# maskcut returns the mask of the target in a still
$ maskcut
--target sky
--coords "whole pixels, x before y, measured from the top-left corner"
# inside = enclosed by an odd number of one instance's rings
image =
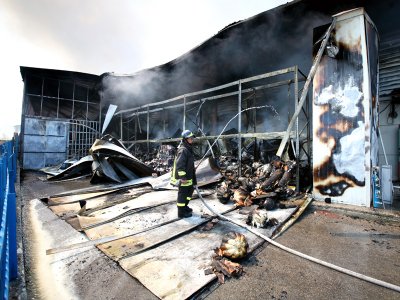
[[[0,139],[11,137],[14,131],[14,125],[20,125],[23,88],[23,83],[20,72],[19,66],[75,71],[99,75],[106,72],[113,72],[123,74],[132,74],[138,71],[166,63],[189,51],[214,35],[220,30],[231,23],[249,18],[257,14],[288,2],[289,0],[133,0],[108,1],[104,0],[34,0],[1,0],[0,19],[0,38],[2,42],[0,54],[0,105]]]

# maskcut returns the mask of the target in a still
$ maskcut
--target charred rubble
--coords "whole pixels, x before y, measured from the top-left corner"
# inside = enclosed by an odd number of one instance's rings
[[[212,258],[211,267],[205,271],[205,275],[213,273],[217,276],[219,283],[225,283],[225,277],[240,277],[243,272],[243,267],[238,261],[245,258],[248,253],[249,245],[244,235],[240,233],[236,232],[229,232],[222,239],[220,247],[214,249],[214,254]]]
[[[242,161],[241,170],[241,177],[238,171],[239,167],[236,159],[232,157],[222,156],[219,160],[220,169],[223,176],[223,181],[217,185],[216,190],[217,198],[223,203],[227,203],[234,200],[236,207],[242,207],[256,205],[261,209],[272,210],[281,206],[278,201],[287,199],[298,195],[293,187],[289,185],[293,178],[293,174],[296,167],[296,162],[291,160],[286,162],[282,161],[280,157],[274,156],[270,162],[265,164],[258,162],[251,162],[244,164]]]
[[[136,156],[146,165],[153,169],[157,176],[160,176],[171,172],[173,165],[174,160],[176,153],[176,148],[174,145],[166,144],[153,149],[153,151],[147,153],[147,151],[139,152]]]

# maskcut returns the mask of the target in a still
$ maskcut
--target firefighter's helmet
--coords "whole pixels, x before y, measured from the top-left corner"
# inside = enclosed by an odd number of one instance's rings
[[[186,131],[183,131],[181,135],[182,135],[182,138],[186,139],[191,137],[194,138],[194,136],[193,132],[189,130],[184,130]]]

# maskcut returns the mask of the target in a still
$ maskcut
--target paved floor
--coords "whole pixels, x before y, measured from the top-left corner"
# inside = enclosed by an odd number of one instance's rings
[[[32,172],[26,172],[21,184],[20,197],[22,212],[22,229],[23,235],[27,293],[29,299],[158,299],[154,295],[96,248],[81,249],[61,255],[50,257],[45,255],[45,250],[55,246],[61,242],[67,244],[83,241],[84,237],[65,222],[57,217],[39,201],[32,199],[85,186],[86,181],[73,181],[61,184],[44,182],[38,179],[43,174]],[[318,258],[369,276],[395,284],[400,286],[400,216],[396,209],[382,211],[314,202],[298,221],[276,241],[287,246]],[[399,293],[360,280],[323,267],[286,253],[270,245],[265,245],[254,255],[242,262],[245,273],[241,278],[227,280],[225,284],[221,285],[215,283],[203,289],[195,298],[220,299],[400,299]]]

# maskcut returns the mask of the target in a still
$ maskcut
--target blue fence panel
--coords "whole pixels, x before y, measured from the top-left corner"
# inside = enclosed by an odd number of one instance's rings
[[[0,273],[0,292],[3,299],[8,299],[9,289],[9,284],[10,280],[16,279],[18,275],[17,268],[17,253],[16,230],[16,203],[15,184],[17,168],[17,143],[18,139],[17,138],[12,141],[9,141],[0,145],[0,214],[1,218],[0,223],[0,264],[1,268]]]

